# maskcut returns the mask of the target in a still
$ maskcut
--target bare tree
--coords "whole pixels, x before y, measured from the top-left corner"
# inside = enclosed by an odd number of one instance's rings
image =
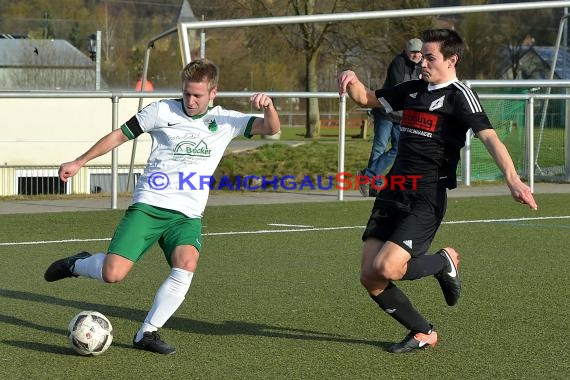
[[[519,79],[529,73],[522,73],[529,69],[521,67],[521,59],[535,43],[547,45],[552,45],[555,39],[556,16],[559,10],[546,9],[542,10],[509,12],[497,12],[489,14],[476,13],[468,14],[460,17],[457,27],[466,42],[467,50],[465,58],[459,67],[462,77],[472,79],[494,79],[506,73],[508,77]],[[473,5],[486,4],[488,0],[468,0],[466,5]]]
[[[366,67],[364,75],[368,85],[381,85],[385,75],[386,68],[393,56],[402,51],[406,39],[419,36],[419,31],[431,26],[432,18],[415,18],[411,20],[378,20],[340,23],[336,22],[279,25],[275,26],[291,48],[299,52],[304,56],[305,72],[305,90],[309,92],[319,91],[319,84],[323,85],[322,74],[340,69]],[[259,9],[256,14],[263,14],[267,16],[329,14],[354,11],[424,7],[429,7],[428,0],[407,0],[401,1],[385,0],[381,1],[369,0],[356,0],[349,2],[337,0],[288,0],[286,5],[268,0],[251,0]],[[320,133],[320,120],[319,99],[313,98],[306,100],[306,137],[318,137]],[[372,76],[376,79],[372,84]]]
[[[301,51],[304,56],[305,62],[305,90],[308,92],[318,92],[318,68],[319,58],[326,40],[326,35],[333,26],[333,23],[308,23],[306,24],[282,25],[276,26],[289,45],[294,49]],[[254,0],[267,16],[276,16],[282,13],[296,15],[312,15],[318,13],[334,13],[337,8],[338,0],[319,1],[317,6],[316,0],[288,0],[286,7],[278,7],[272,1],[260,0]],[[319,100],[316,98],[310,98],[306,100],[306,131],[305,136],[311,138],[320,136],[320,123]]]

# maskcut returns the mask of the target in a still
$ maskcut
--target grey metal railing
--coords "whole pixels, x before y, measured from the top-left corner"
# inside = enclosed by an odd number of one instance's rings
[[[0,92],[0,98],[66,98],[109,99],[112,110],[112,124],[110,129],[115,131],[119,126],[118,114],[121,99],[130,98],[165,98],[180,97],[180,92],[163,92],[157,91],[152,93],[130,92],[50,92],[33,91],[35,92]],[[532,189],[534,185],[534,119],[533,114],[535,100],[556,99],[570,100],[570,95],[566,94],[480,94],[480,99],[497,99],[524,100],[526,104],[527,120],[526,136],[528,177]],[[339,99],[339,118],[340,122],[338,144],[339,148],[338,165],[339,172],[344,172],[346,109],[346,98],[340,96],[334,92],[317,92],[313,93],[301,92],[266,92],[273,98],[330,98]],[[473,81],[466,81],[466,83],[474,88],[497,87],[501,88],[524,87],[530,88],[539,87],[560,87],[565,88],[570,87],[570,81],[511,80],[505,81]],[[118,169],[116,149],[112,153],[111,161],[112,173],[111,208],[117,208],[117,177]],[[470,168],[470,136],[467,136],[464,157],[462,163],[463,183],[469,186],[471,181]],[[566,154],[565,158],[566,174],[566,180],[570,180],[569,150],[570,144],[570,133],[566,133],[565,144]],[[217,97],[250,97],[254,92],[220,92]],[[343,189],[338,189],[338,200],[343,200]],[[568,132],[568,122],[564,127]]]

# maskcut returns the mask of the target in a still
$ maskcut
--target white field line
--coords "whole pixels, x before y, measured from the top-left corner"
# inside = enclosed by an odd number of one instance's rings
[[[320,231],[347,230],[348,229],[361,229],[366,227],[363,224],[356,226],[319,227],[312,227],[308,228],[304,226],[297,226],[302,228],[280,229],[275,229],[248,231],[238,231],[218,232],[204,233],[203,236],[245,235],[258,234],[281,233]],[[570,219],[570,215],[565,216],[551,216],[539,217],[517,218],[495,219],[463,220],[442,222],[442,224],[447,224],[451,225],[456,224],[483,223],[517,222],[522,221],[556,220],[557,219]],[[87,239],[71,239],[57,240],[35,241],[13,242],[0,242],[0,246],[34,245],[39,244],[49,244],[66,243],[79,242],[102,241],[110,241],[110,238],[89,238]],[[273,224],[269,224],[276,226],[288,226],[290,225]]]
[[[270,226],[286,227],[290,227],[307,228],[312,228],[315,226],[309,225],[305,225],[289,224],[271,223],[267,224]]]
[[[499,219],[493,219],[475,220],[453,221],[444,222],[441,224],[456,224],[479,223],[485,223],[506,222],[529,221],[545,220],[566,219],[570,219],[570,216],[551,216],[547,217],[535,217],[521,218]]]

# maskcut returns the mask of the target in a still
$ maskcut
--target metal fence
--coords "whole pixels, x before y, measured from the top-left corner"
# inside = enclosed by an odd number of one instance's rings
[[[507,102],[514,104],[514,113],[501,112],[493,122],[502,129],[499,134],[512,151],[520,175],[528,180],[532,189],[535,179],[570,182],[569,148],[570,144],[568,129],[570,94],[543,94],[529,91],[519,94],[483,93],[482,89],[479,97],[490,105],[498,105],[499,111],[505,111]],[[52,164],[27,165],[23,163],[14,163],[0,167],[0,189],[3,195],[53,193],[72,194],[76,192],[111,192],[111,208],[117,208],[117,193],[129,190],[127,184],[128,166],[118,164],[117,151],[113,150],[108,165],[99,164],[87,167],[83,177],[83,187],[61,183],[57,177],[57,167]],[[111,122],[107,129],[113,130],[119,127],[119,110],[124,99],[139,98],[157,98],[178,97],[180,93],[101,92],[61,93],[45,92],[0,92],[0,98],[21,99],[67,99],[82,98],[91,100],[104,98],[109,100],[105,107],[110,108]],[[346,97],[339,98],[338,93],[268,92],[269,97],[286,99],[313,98],[338,99],[340,120],[338,144],[339,152],[338,171],[343,173],[347,106]],[[464,185],[470,185],[473,180],[500,179],[500,174],[494,178],[486,178],[472,169],[482,161],[489,161],[489,157],[479,153],[478,141],[468,134],[462,155],[460,177]],[[559,88],[565,92],[570,86],[570,81],[468,81],[467,84],[476,89],[493,88],[503,89],[522,88]],[[218,97],[251,97],[251,92],[220,92]],[[43,114],[42,119],[53,118],[65,123],[65,116],[55,109],[53,114]],[[136,178],[142,171],[142,166],[138,164],[132,171]],[[2,110],[4,120],[10,120],[10,110]],[[0,147],[14,143],[14,141],[0,139]],[[4,130],[22,127],[18,125],[3,125]],[[338,189],[338,199],[343,201],[343,191]],[[29,140],[25,145],[37,144],[38,140]],[[491,163],[492,170],[497,171],[496,167]],[[65,148],[62,140],[61,149]]]

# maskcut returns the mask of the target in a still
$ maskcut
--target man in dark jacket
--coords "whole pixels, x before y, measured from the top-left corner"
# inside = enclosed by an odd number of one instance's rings
[[[393,163],[397,153],[397,148],[400,130],[401,112],[383,113],[378,107],[371,110],[374,121],[374,135],[373,144],[369,159],[368,166],[358,173],[360,175],[369,176],[371,182],[360,185],[360,191],[363,197],[376,196],[378,190],[382,185],[382,179],[375,179],[376,186],[372,185],[372,177],[383,175]],[[405,50],[394,58],[389,65],[383,88],[392,87],[404,81],[415,79],[421,78],[421,67],[420,65],[422,58],[421,50],[422,46],[422,41],[416,37],[407,41]],[[391,145],[388,150],[389,140]]]

